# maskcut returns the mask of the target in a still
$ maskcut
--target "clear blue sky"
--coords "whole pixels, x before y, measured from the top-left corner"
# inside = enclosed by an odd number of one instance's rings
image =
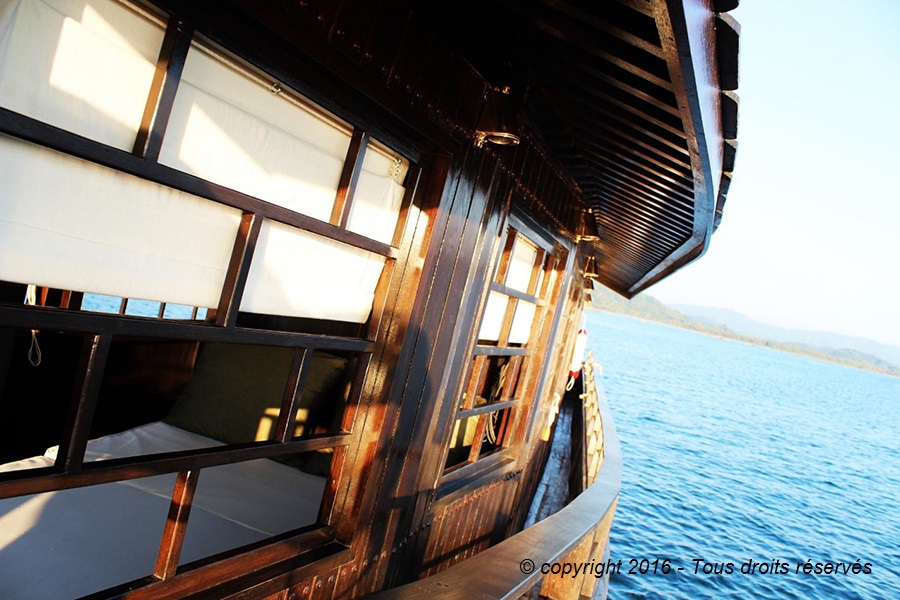
[[[721,224],[705,256],[649,290],[649,294],[667,302],[731,308],[763,322],[796,328],[842,332],[900,346],[900,194],[895,178],[900,177],[900,0],[745,0],[733,14],[741,25],[739,143],[734,177]]]

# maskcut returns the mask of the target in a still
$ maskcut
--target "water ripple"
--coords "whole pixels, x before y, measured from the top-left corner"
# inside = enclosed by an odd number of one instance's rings
[[[900,599],[900,380],[624,317],[591,313],[587,320],[594,354],[603,364],[603,381],[622,445],[624,464],[623,484],[611,541],[613,559],[670,558],[685,570],[667,575],[620,574],[611,576],[610,600],[672,598],[831,598]],[[794,569],[808,560],[821,563],[870,563],[871,574],[805,574]],[[789,563],[790,573],[742,574],[738,568],[747,561],[770,563],[776,560]],[[732,574],[694,574],[695,558],[734,565]]]

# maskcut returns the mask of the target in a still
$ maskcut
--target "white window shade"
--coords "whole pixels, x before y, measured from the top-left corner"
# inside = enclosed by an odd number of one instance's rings
[[[524,292],[528,292],[528,286],[531,280],[533,269],[537,259],[538,253],[538,249],[524,238],[518,235],[516,241],[507,272],[506,285],[511,288]]]
[[[527,344],[530,338],[531,330],[536,310],[536,305],[523,300],[518,300],[510,331],[509,340],[509,344]]]
[[[279,223],[267,220],[263,222],[247,281],[241,305],[242,311],[266,314],[324,319],[361,323],[367,320],[371,311],[375,290],[385,263],[384,257]]]
[[[409,168],[409,161],[383,148],[379,145],[370,142],[367,148],[347,224],[346,229],[385,243],[391,243],[398,218],[405,190],[403,185]]]
[[[240,211],[6,136],[0,136],[0,178],[4,191],[0,207],[0,280],[28,283],[64,289],[206,307],[217,306],[240,220]]]
[[[315,218],[326,221],[330,218],[351,136],[350,128],[284,92],[276,94],[260,79],[222,61],[194,43],[188,55],[161,151],[159,162],[205,179]]]
[[[137,12],[112,0],[5,0],[0,3],[0,104],[4,107],[69,131],[124,150],[131,151],[142,120],[164,33],[162,25]]]
[[[479,340],[492,341],[498,341],[499,339],[508,303],[509,297],[501,293],[492,291],[489,295],[484,311],[478,337]]]

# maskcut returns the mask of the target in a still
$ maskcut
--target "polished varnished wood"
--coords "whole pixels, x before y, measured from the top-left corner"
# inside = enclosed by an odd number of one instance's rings
[[[179,471],[176,481],[169,512],[162,539],[153,576],[159,579],[167,579],[176,573],[182,546],[187,527],[191,507],[199,476],[199,471]]]
[[[236,323],[241,300],[249,272],[252,259],[261,229],[263,220],[260,216],[250,213],[243,213],[239,226],[225,278],[221,295],[215,314],[215,321],[217,325],[233,329]]]
[[[477,560],[464,561],[465,551],[461,553],[457,564],[416,582],[381,593],[378,598],[429,598],[468,599],[475,597],[496,598],[517,598],[543,579],[547,597],[578,598],[583,592],[583,586],[594,587],[593,577],[558,579],[541,573],[540,566],[545,563],[572,561],[586,562],[599,561],[608,542],[609,529],[615,509],[621,478],[621,456],[614,430],[608,424],[604,429],[605,460],[590,486],[562,510],[531,527],[480,552]],[[537,568],[531,573],[523,573],[520,565],[524,559],[531,559]]]
[[[158,161],[164,134],[171,112],[191,41],[193,31],[191,26],[182,20],[172,19],[168,23],[144,114],[134,147],[133,153],[151,161]]]
[[[166,473],[180,473],[156,568],[144,579],[101,593],[97,597],[332,598],[355,597],[435,574],[405,593],[434,595],[436,581],[451,597],[518,593],[538,583],[518,571],[519,560],[595,556],[604,549],[617,488],[618,455],[606,451],[599,480],[548,526],[501,541],[521,528],[549,446],[543,436],[556,398],[563,388],[585,288],[582,272],[589,256],[602,266],[600,280],[621,292],[636,293],[702,253],[711,217],[705,210],[717,173],[709,166],[718,133],[700,106],[684,16],[665,0],[621,0],[594,7],[568,0],[465,2],[461,4],[302,0],[268,2],[159,0],[152,3],[171,15],[135,151],[123,152],[0,108],[0,132],[241,210],[244,214],[220,300],[205,323],[83,313],[70,303],[67,308],[0,305],[0,326],[64,331],[85,339],[61,461],[56,468],[0,476],[0,496],[16,496]],[[320,221],[156,163],[183,62],[195,32],[344,119],[354,130],[329,221]],[[215,449],[83,464],[84,446],[108,346],[122,336],[162,338],[186,343],[225,342],[292,347],[294,355],[273,440]],[[334,451],[319,522],[314,526],[179,568],[177,559],[194,485],[206,467],[327,448]],[[308,330],[282,319],[237,314],[261,220],[280,222],[385,257],[369,321],[353,329],[329,323]],[[398,226],[389,244],[372,240],[345,229],[368,140],[377,139],[411,160]],[[356,366],[338,433],[293,440],[289,423],[308,373],[310,353],[319,349],[353,355]],[[477,321],[492,290],[537,305],[532,334],[538,343],[521,348],[477,344]],[[522,140],[518,147],[477,148],[472,144],[487,90],[510,83]],[[454,420],[474,416],[483,432],[488,414],[504,409],[506,435],[495,453],[480,455],[481,435],[470,451],[471,463],[447,473],[444,468]],[[537,231],[539,246],[554,259],[537,290],[538,259],[526,292],[502,285],[516,240],[509,226]],[[522,392],[482,408],[470,401],[491,357],[505,355],[517,362]],[[458,24],[463,15],[477,15],[480,24],[507,42],[498,54],[482,40],[467,41]],[[576,242],[586,222],[601,234],[600,242]],[[480,553],[504,568],[488,571],[466,559]],[[507,310],[500,341],[508,340],[513,312]],[[587,440],[585,457],[596,456],[597,437]]]
[[[96,335],[85,339],[75,387],[76,392],[71,405],[65,428],[66,434],[59,448],[55,468],[68,472],[81,470],[88,438],[107,357],[109,353],[111,337],[107,335]]]

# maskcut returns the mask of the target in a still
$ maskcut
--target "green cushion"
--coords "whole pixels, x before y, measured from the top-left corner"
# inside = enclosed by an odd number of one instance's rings
[[[171,425],[228,443],[241,443],[270,438],[273,431],[289,374],[294,349],[277,347],[215,343],[207,343],[202,348],[190,380],[181,399],[174,406],[164,420]],[[307,408],[310,418],[325,419],[328,426],[336,408],[341,405],[340,388],[348,359],[323,352],[313,352],[302,395],[301,407]],[[303,433],[310,433],[308,424]]]

